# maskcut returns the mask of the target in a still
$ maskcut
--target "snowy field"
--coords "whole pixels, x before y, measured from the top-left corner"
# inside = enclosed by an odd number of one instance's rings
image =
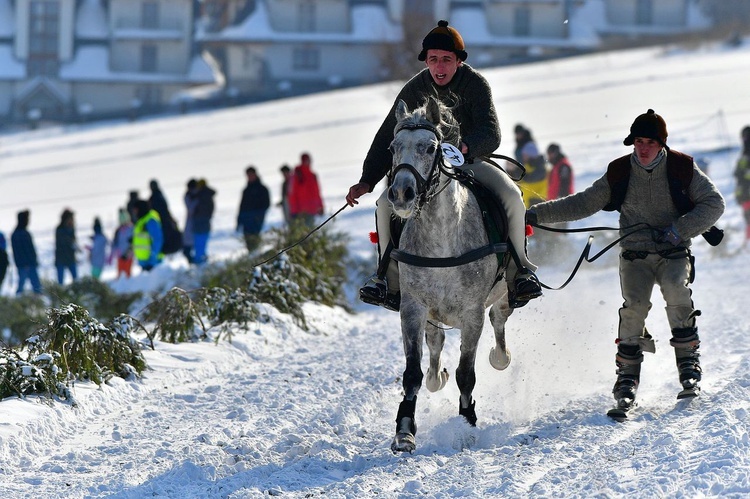
[[[32,397],[0,401],[0,497],[131,498],[390,497],[746,497],[750,492],[750,330],[746,314],[750,249],[741,249],[743,220],[734,198],[732,173],[739,150],[739,130],[750,122],[750,42],[739,48],[644,49],[484,71],[492,86],[504,136],[499,153],[513,154],[512,126],[520,122],[531,129],[541,148],[558,141],[573,162],[578,190],[600,177],[609,161],[630,151],[622,143],[634,118],[651,106],[668,121],[670,146],[709,161],[709,173],[727,199],[727,211],[718,224],[727,231],[726,243],[715,249],[696,239],[697,277],[693,288],[702,343],[703,393],[696,401],[676,401],[679,385],[662,302],[657,290],[647,326],[657,340],[657,352],[646,356],[639,396],[641,405],[632,422],[616,423],[604,416],[612,401],[617,311],[621,303],[615,251],[584,267],[567,288],[548,292],[511,316],[507,338],[514,357],[509,369],[500,373],[489,366],[490,327],[487,323],[478,358],[476,391],[477,428],[469,428],[457,414],[458,392],[453,377],[442,392],[421,391],[417,407],[417,451],[410,456],[390,452],[404,366],[398,314],[355,303],[356,314],[307,303],[310,331],[299,330],[289,317],[269,309],[271,320],[235,336],[233,343],[160,344],[144,353],[151,368],[139,381],[114,380],[107,386],[76,384],[77,408]],[[219,193],[209,256],[215,261],[243,253],[234,227],[246,166],[254,164],[277,202],[283,163],[295,165],[302,151],[311,152],[329,215],[342,207],[348,187],[357,181],[368,145],[400,86],[387,84],[181,117],[44,130],[0,136],[0,228],[9,238],[19,209],[28,208],[44,277],[53,278],[53,231],[65,206],[76,211],[79,241],[87,242],[94,216],[100,216],[109,235],[130,189],[147,198],[149,179],[158,179],[178,220],[184,220],[182,196],[189,177],[204,177]],[[351,253],[375,264],[370,241],[375,193],[333,219],[333,228],[351,235]],[[103,275],[116,289],[157,291],[192,282],[184,260],[177,256],[151,274],[115,281],[111,267]],[[588,234],[560,236],[559,252],[530,255],[540,263],[539,279],[554,287],[564,283]],[[458,333],[448,332],[443,363],[452,373],[458,358]],[[600,213],[573,226],[617,225],[615,214]],[[595,234],[594,251],[611,241],[610,234]],[[16,275],[11,273],[1,293],[11,295]],[[274,206],[268,224],[279,225],[282,213]]]

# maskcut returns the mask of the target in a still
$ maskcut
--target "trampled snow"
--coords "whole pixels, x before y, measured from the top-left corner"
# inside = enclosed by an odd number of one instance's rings
[[[750,77],[750,49],[711,46],[692,49],[642,49],[484,71],[492,86],[504,136],[499,153],[513,154],[512,127],[520,121],[530,128],[541,147],[557,141],[573,162],[579,191],[599,177],[609,161],[630,151],[622,143],[634,118],[651,107],[667,119],[671,147],[707,160],[710,174],[728,202],[720,223],[728,238],[718,249],[694,240],[697,276],[693,288],[702,343],[703,393],[694,401],[676,401],[679,386],[663,303],[656,290],[647,326],[657,341],[657,352],[646,356],[639,395],[640,407],[633,420],[617,424],[604,416],[612,401],[617,311],[621,303],[615,251],[582,268],[567,288],[551,291],[513,314],[508,324],[508,343],[514,357],[508,370],[500,372],[489,366],[490,326],[486,323],[477,363],[477,428],[469,428],[458,414],[458,392],[453,377],[441,392],[420,391],[417,407],[417,451],[399,456],[390,452],[404,366],[398,314],[354,302],[355,314],[310,303],[304,307],[311,329],[301,331],[288,316],[268,308],[269,319],[235,335],[232,343],[159,344],[144,353],[151,368],[137,381],[114,380],[108,385],[75,384],[77,407],[32,397],[0,401],[0,496],[5,497],[362,497],[744,497],[750,494],[750,367],[749,328],[745,313],[750,249],[740,248],[745,223],[734,199],[732,170],[739,153],[739,130],[750,121],[746,84]],[[9,237],[18,210],[28,208],[45,278],[53,278],[53,232],[64,207],[76,211],[79,241],[88,241],[94,216],[101,217],[108,235],[114,230],[117,211],[134,188],[147,198],[149,179],[159,179],[177,219],[184,220],[182,197],[188,178],[204,176],[219,193],[209,254],[214,261],[242,254],[242,243],[233,229],[246,166],[255,164],[277,203],[283,163],[296,164],[301,152],[310,151],[330,215],[343,205],[348,187],[359,179],[362,160],[400,85],[393,83],[166,119],[41,130],[0,137],[0,228]],[[350,236],[350,252],[374,265],[375,254],[367,235],[373,229],[375,193],[343,211],[330,224]],[[191,286],[196,276],[178,255],[153,272],[115,281],[113,268],[103,274],[117,290],[165,291],[174,285]],[[554,288],[564,283],[589,234],[559,236],[555,253],[539,255],[533,235],[530,255],[540,265],[539,278]],[[458,332],[449,331],[443,361],[452,375],[458,358]],[[615,214],[601,213],[572,226],[616,225]],[[612,233],[595,233],[594,251],[611,241]],[[281,223],[280,209],[269,211],[269,226]],[[1,293],[13,295],[13,273]]]

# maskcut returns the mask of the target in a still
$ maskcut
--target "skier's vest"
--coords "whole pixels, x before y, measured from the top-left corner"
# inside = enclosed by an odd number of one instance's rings
[[[667,155],[666,169],[670,193],[673,202],[678,211],[682,215],[693,209],[694,205],[687,192],[692,179],[694,162],[692,157],[676,151],[668,150]],[[611,162],[608,166],[606,175],[611,191],[610,201],[603,209],[607,211],[620,211],[621,207],[626,195],[629,183],[631,168],[630,155],[626,155]]]
[[[690,156],[676,151],[668,150],[666,163],[668,184],[672,200],[680,215],[684,215],[693,209],[695,204],[689,196],[688,189],[693,177],[693,171],[694,159]],[[610,201],[603,209],[607,211],[620,211],[626,195],[629,184],[631,168],[630,155],[626,155],[611,162],[608,166],[606,175],[611,191]],[[702,236],[713,246],[718,245],[723,237],[723,231],[713,226]]]
[[[148,221],[153,219],[160,223],[160,218],[155,210],[150,210],[146,215],[138,220],[134,226],[133,233],[133,250],[135,258],[140,261],[148,261],[151,256],[151,252],[152,240],[151,236],[145,227]]]

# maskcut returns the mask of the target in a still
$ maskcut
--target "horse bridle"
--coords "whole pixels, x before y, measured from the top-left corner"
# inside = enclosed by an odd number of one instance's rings
[[[439,184],[438,180],[440,175],[443,158],[442,148],[438,144],[433,160],[428,177],[424,178],[411,163],[402,163],[391,169],[388,174],[388,185],[391,185],[396,174],[402,170],[408,170],[414,177],[417,184],[417,205],[419,209],[432,197],[437,193],[433,192]],[[427,130],[431,132],[438,138],[438,142],[440,142],[442,135],[436,126],[426,123],[418,123],[414,124],[404,124],[397,127],[394,133],[394,136],[403,130]]]

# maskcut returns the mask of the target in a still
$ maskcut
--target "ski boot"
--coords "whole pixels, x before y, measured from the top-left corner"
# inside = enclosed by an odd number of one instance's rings
[[[615,401],[615,407],[606,414],[617,421],[623,421],[627,419],[627,414],[632,408],[636,406],[636,395],[640,379],[641,364],[643,360],[643,355],[639,345],[628,345],[618,344],[618,352],[616,356],[616,364],[617,368],[616,373],[618,376],[612,391]]]
[[[702,370],[699,360],[700,354],[698,350],[700,343],[699,337],[697,333],[697,328],[693,327],[689,328],[676,328],[672,330],[673,337],[669,343],[675,348],[676,365],[679,373],[679,379],[683,389],[677,396],[678,399],[692,398],[698,396],[700,392],[700,387],[698,384],[702,377]]]

